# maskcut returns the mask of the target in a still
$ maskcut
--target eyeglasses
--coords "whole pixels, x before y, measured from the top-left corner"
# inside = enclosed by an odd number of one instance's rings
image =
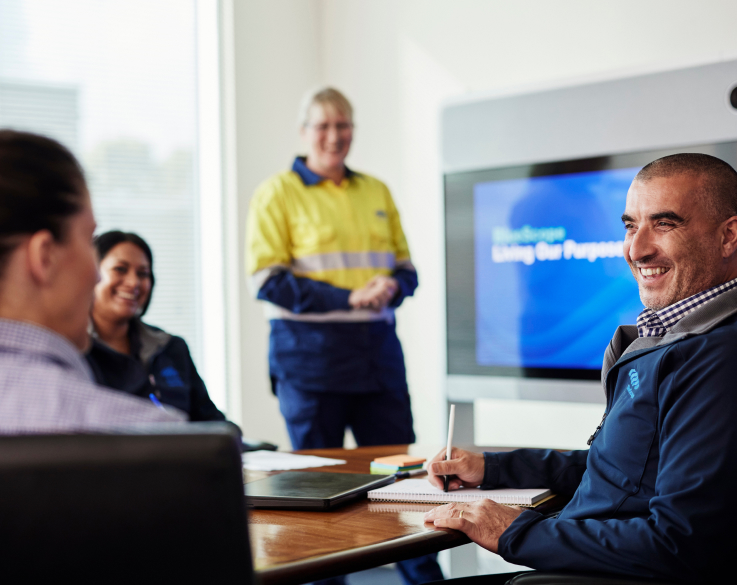
[[[348,122],[338,122],[340,123],[332,124],[323,123],[319,124],[307,124],[308,127],[310,127],[319,133],[324,133],[328,131],[333,128],[338,132],[346,132],[353,129],[353,124]]]

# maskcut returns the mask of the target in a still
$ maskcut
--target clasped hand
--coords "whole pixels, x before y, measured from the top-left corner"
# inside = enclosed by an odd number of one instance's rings
[[[472,541],[493,552],[498,552],[499,537],[524,510],[520,508],[500,505],[490,500],[482,500],[470,503],[452,503],[437,507],[425,514],[425,522],[431,522],[436,526],[454,529],[465,533]],[[433,458],[428,465],[429,482],[441,490],[443,486],[443,476],[448,475],[454,476],[449,483],[449,491],[465,487],[477,487],[482,483],[484,476],[484,458],[481,454],[453,448],[450,460],[445,460],[446,452],[445,448]]]
[[[350,294],[348,301],[352,308],[357,309],[367,308],[376,311],[380,311],[388,305],[397,293],[399,287],[396,279],[388,276],[378,275],[373,278],[362,288],[353,290]]]

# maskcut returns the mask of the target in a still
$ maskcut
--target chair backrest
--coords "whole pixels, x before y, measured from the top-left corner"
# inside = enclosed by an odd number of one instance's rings
[[[229,429],[215,429],[211,431],[179,432],[175,434],[47,435],[0,437],[0,575],[18,574],[28,582],[32,579],[70,577],[80,582],[150,581],[156,577],[167,583],[179,579],[206,583],[237,579],[240,584],[253,582],[238,437]]]

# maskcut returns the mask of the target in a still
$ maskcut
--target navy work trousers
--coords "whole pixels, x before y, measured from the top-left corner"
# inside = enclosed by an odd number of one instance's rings
[[[358,446],[410,444],[415,441],[409,395],[406,391],[400,392],[390,391],[378,393],[355,394],[328,392],[308,392],[296,390],[278,382],[276,386],[281,412],[285,419],[293,449],[342,448],[346,428],[350,428]]]

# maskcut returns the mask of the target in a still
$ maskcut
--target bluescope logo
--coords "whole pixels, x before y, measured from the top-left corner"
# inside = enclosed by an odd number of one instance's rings
[[[635,396],[634,391],[639,389],[640,382],[639,381],[639,375],[635,369],[631,369],[628,374],[630,380],[630,384],[626,388],[627,391],[632,399]]]

